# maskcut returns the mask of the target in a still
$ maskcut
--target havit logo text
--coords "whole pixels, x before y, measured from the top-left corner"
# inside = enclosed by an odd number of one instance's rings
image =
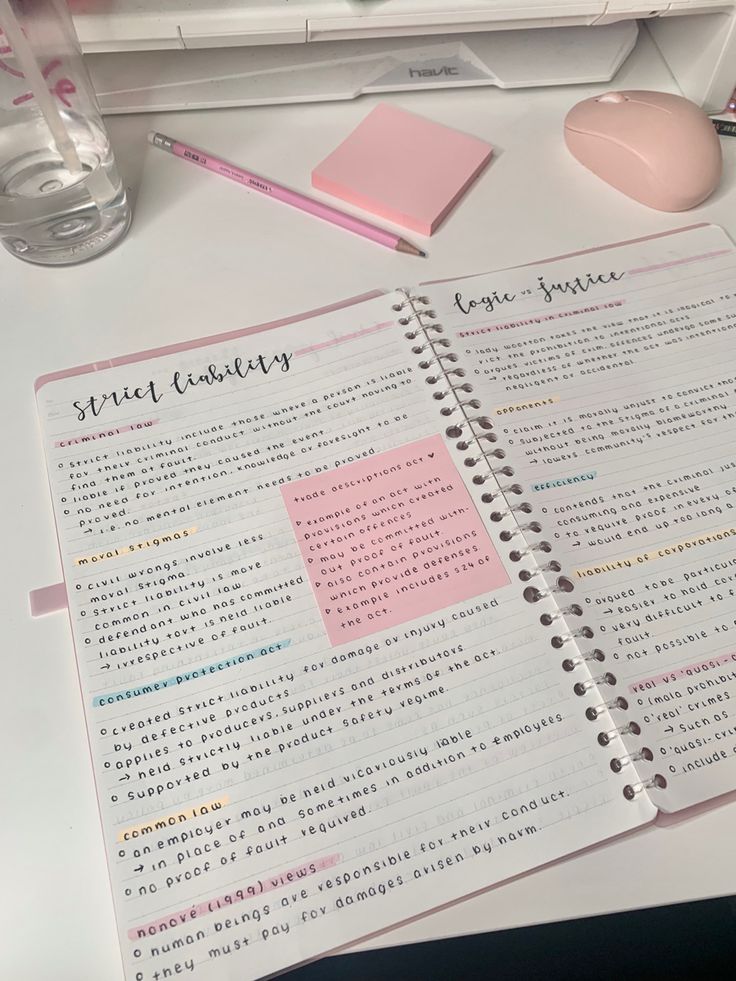
[[[451,66],[443,66],[439,68],[409,68],[409,77],[414,78],[418,77],[427,78],[446,76],[457,76],[459,73],[459,68]]]

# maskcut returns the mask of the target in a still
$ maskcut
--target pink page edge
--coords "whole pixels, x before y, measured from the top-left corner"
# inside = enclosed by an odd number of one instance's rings
[[[460,198],[465,195],[484,170],[488,167],[492,160],[493,156],[493,148],[490,146],[488,155],[468,177],[463,184],[430,226],[429,235],[433,234],[459,202]]]
[[[34,383],[34,389],[36,393],[46,384],[52,381],[122,365],[136,363],[141,361],[210,345],[306,320],[368,300],[384,294],[386,290],[377,289],[318,308],[302,313],[257,325],[233,330],[137,352],[103,361],[85,364],[39,376]]]
[[[566,253],[546,257],[541,259],[493,270],[488,270],[466,276],[455,276],[425,281],[417,285],[426,286],[450,282],[456,279],[469,279],[497,272],[555,261],[617,248],[641,242],[653,240],[716,224],[712,222],[699,222],[692,224],[661,232],[654,233],[608,244],[604,244]]]

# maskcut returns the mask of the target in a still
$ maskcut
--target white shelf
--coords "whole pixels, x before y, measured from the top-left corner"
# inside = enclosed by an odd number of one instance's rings
[[[536,90],[467,89],[390,96],[391,102],[491,141],[496,151],[493,162],[438,233],[426,242],[430,257],[424,261],[390,252],[187,165],[148,146],[145,132],[154,127],[298,188],[309,189],[309,172],[379,100],[373,97],[350,102],[110,118],[108,124],[118,158],[134,199],[135,217],[129,236],[116,251],[89,264],[67,269],[39,269],[0,254],[2,318],[6,354],[1,366],[6,422],[4,499],[6,520],[1,592],[4,630],[0,722],[3,745],[3,887],[0,902],[5,929],[0,952],[0,976],[15,981],[121,981],[122,975],[68,621],[62,614],[29,621],[27,591],[58,579],[60,568],[33,399],[33,380],[43,372],[280,317],[373,289],[492,269],[705,220],[719,222],[736,238],[736,140],[726,140],[723,185],[705,205],[683,215],[659,214],[626,199],[582,169],[566,152],[561,122],[572,103],[604,90],[600,85]],[[724,894],[736,880],[736,850],[729,846],[736,821],[736,804],[730,803],[663,830],[649,829],[542,870],[370,942],[375,946]],[[616,78],[615,87],[675,90],[674,80],[646,35]]]

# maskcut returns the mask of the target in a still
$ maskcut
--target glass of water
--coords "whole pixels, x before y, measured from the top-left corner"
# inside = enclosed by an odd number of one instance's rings
[[[63,265],[83,262],[114,246],[125,234],[131,221],[130,209],[65,0],[0,0],[0,241],[9,252],[26,261],[48,265]]]

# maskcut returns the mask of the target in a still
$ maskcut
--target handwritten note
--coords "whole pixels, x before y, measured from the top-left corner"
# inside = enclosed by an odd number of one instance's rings
[[[736,470],[733,435],[735,376],[732,355],[736,325],[736,251],[723,230],[703,224],[687,231],[436,288],[431,300],[445,330],[475,366],[474,390],[492,417],[520,483],[544,516],[544,536],[553,543],[555,557],[575,583],[579,603],[631,706],[630,713],[642,733],[623,734],[627,753],[649,752],[637,768],[644,779],[658,772],[668,780],[667,792],[654,795],[659,807],[676,810],[733,789],[736,770],[735,727],[726,707],[736,696],[734,661],[734,474]]]
[[[127,981],[152,981],[184,975],[199,981],[253,980],[632,826],[642,820],[644,804],[624,801],[621,778],[612,772],[549,645],[550,632],[523,600],[517,574],[533,557],[514,564],[502,539],[460,450],[437,431],[443,422],[404,331],[394,325],[396,296],[380,298],[273,331],[188,345],[156,357],[128,358],[100,370],[47,378],[39,385],[38,400],[121,947]]]
[[[435,435],[350,465],[283,486],[282,492],[331,643],[336,645],[363,637],[493,590],[508,583],[508,578],[478,513],[441,437]]]

